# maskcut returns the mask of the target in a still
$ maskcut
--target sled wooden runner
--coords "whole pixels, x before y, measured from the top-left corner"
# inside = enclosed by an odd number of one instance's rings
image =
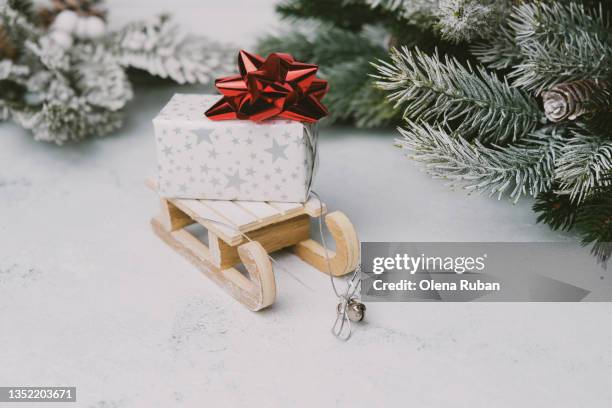
[[[268,254],[282,249],[291,247],[296,255],[320,271],[327,273],[328,267],[325,250],[320,244],[310,238],[310,218],[321,216],[326,213],[326,206],[313,197],[305,203],[230,201],[160,198],[161,213],[150,221],[154,232],[173,249],[180,253],[212,280],[237,300],[254,312],[275,303],[276,289],[273,268]],[[328,250],[331,271],[334,276],[342,276],[354,270],[359,260],[359,243],[355,229],[347,217],[340,210],[325,215],[325,221],[336,244],[336,251]],[[197,222],[208,230],[208,246],[184,228]],[[248,272],[247,277],[234,267],[242,263]],[[157,192],[155,181],[148,180],[147,185]]]

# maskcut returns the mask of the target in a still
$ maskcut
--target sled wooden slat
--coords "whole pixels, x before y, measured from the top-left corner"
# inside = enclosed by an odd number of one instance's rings
[[[245,201],[240,201],[235,203],[259,219],[259,221],[263,221],[269,218],[281,215],[280,211],[267,203],[263,202]]]
[[[207,228],[216,231],[218,235],[226,241],[233,242],[240,242],[242,239],[241,233],[234,228],[226,226],[230,222],[226,218],[220,215],[202,203],[198,200],[180,199],[169,199],[170,202],[190,216],[194,220]]]
[[[199,201],[219,214],[220,214],[225,218],[230,221],[231,224],[239,229],[239,230],[244,231],[248,230],[248,227],[258,223],[258,219],[238,205],[231,201],[201,200],[197,200]]]
[[[296,213],[301,211],[303,212],[304,205],[300,203],[275,202],[271,201],[267,203],[274,207],[280,211],[284,214],[292,213]]]

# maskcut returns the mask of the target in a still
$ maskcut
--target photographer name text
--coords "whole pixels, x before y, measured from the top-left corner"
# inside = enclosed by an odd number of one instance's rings
[[[461,279],[457,282],[443,282],[432,279],[423,279],[421,280],[401,280],[397,282],[385,282],[381,280],[374,280],[372,284],[372,288],[377,291],[428,291],[432,290],[441,291],[501,291],[501,284],[498,282],[484,282],[480,280],[471,281],[466,279]]]

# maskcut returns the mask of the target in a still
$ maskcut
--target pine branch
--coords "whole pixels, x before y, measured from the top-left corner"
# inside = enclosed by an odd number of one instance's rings
[[[429,10],[433,11],[437,6],[437,2],[433,1],[425,0],[419,0],[415,1],[409,0],[365,0],[372,7],[380,7],[389,10],[390,12],[399,13],[409,14],[414,13],[414,10]]]
[[[400,16],[404,19],[413,23],[421,23],[433,21],[433,17],[437,11],[439,2],[438,0],[365,0],[374,9],[378,8]]]
[[[559,83],[585,79],[597,80],[612,77],[612,48],[610,19],[601,11],[591,11],[575,3],[561,4],[550,2],[527,3],[515,8],[511,16],[511,27],[515,34],[517,44],[521,51],[523,62],[515,66],[510,76],[513,80],[513,84],[526,90],[533,91],[537,94]]]
[[[581,202],[598,186],[606,186],[611,182],[602,178],[612,170],[612,140],[603,138],[599,136],[580,132],[576,130],[572,130],[570,138],[562,149],[557,164],[556,178],[559,183],[560,190],[569,196],[572,201]]]
[[[584,7],[586,5],[573,1],[560,2],[552,1],[546,2],[525,2],[514,8],[513,12],[509,21],[510,26],[515,34],[516,41],[519,46],[523,46],[535,41],[544,44],[552,48],[558,48],[571,41],[576,34],[586,34],[591,37],[596,37],[603,41],[607,41],[610,36],[610,17],[599,4],[597,8]]]
[[[275,7],[277,12],[284,18],[299,19],[313,19],[327,23],[339,28],[357,32],[361,30],[365,25],[374,24],[379,21],[380,15],[372,10],[366,2],[362,1],[346,0],[340,1],[318,0],[286,0]]]
[[[478,60],[482,64],[494,70],[506,70],[518,64],[522,61],[521,49],[517,45],[514,38],[514,33],[510,27],[503,25],[498,27],[498,31],[489,37],[487,41],[480,41],[470,46],[470,51]]]
[[[111,42],[114,46],[114,51],[121,65],[144,70],[153,75],[171,79],[179,83],[210,83],[220,71],[227,72],[233,64],[233,57],[219,45],[204,38],[198,37],[186,37],[179,31],[179,27],[171,22],[168,16],[161,15],[151,20],[131,23],[111,37]]]
[[[375,9],[381,9],[400,16],[403,20],[421,27],[435,25],[444,38],[454,42],[469,41],[478,38],[487,38],[496,31],[504,18],[510,10],[511,0],[365,0]]]
[[[286,32],[275,36],[269,35],[259,42],[258,49],[262,55],[280,51],[289,53],[299,60],[318,64],[321,71],[325,71],[325,67],[329,67],[339,63],[345,63],[358,58],[360,59],[366,56],[370,58],[380,58],[387,54],[381,43],[377,43],[365,32],[358,33],[325,25],[318,28],[315,33],[307,34],[301,31]]]
[[[541,114],[534,100],[518,90],[501,81],[481,67],[474,71],[469,65],[466,69],[456,59],[446,56],[444,62],[439,61],[437,54],[430,57],[419,50],[411,51],[404,47],[401,51],[393,50],[391,54],[392,63],[381,61],[375,65],[379,74],[375,76],[377,86],[389,92],[389,99],[394,102],[396,107],[404,106],[404,117],[410,120],[434,121],[446,127],[451,128],[466,138],[476,138],[485,143],[501,144],[518,140],[524,135],[532,131],[540,121]]]
[[[357,33],[328,26],[321,26],[316,32],[309,35],[299,31],[266,37],[260,41],[258,48],[260,54],[265,55],[271,52],[283,51],[289,53],[299,60],[312,62],[318,64],[320,76],[326,79],[332,84],[324,102],[331,113],[326,122],[341,121],[353,121],[359,127],[375,127],[397,122],[401,116],[386,99],[383,92],[374,88],[370,76],[373,70],[369,62],[370,58],[382,58],[387,51],[371,37],[368,31]]]
[[[594,134],[598,134],[603,136],[612,137],[612,112],[601,112],[593,115],[594,116],[583,117],[580,122],[576,122],[575,125],[576,126],[583,131]]]
[[[71,50],[71,76],[75,87],[88,104],[111,111],[117,111],[123,108],[133,97],[133,91],[124,68],[120,66],[115,57],[103,46],[88,43],[78,45]]]
[[[332,115],[332,120],[347,121],[353,119],[357,127],[376,127],[398,122],[401,117],[401,112],[394,110],[392,104],[387,100],[384,92],[375,88],[372,80],[369,76],[372,72],[372,66],[367,58],[357,58],[346,62],[333,65],[325,71],[325,76],[333,86],[324,100]],[[364,78],[358,81],[357,78]]]
[[[26,19],[29,24],[33,25],[37,25],[38,21],[38,16],[35,10],[34,6],[33,1],[29,0],[7,0],[6,3],[9,7],[22,16]]]
[[[495,34],[486,41],[477,43],[471,47],[472,54],[478,58],[481,63],[493,69],[503,69],[514,68],[510,78],[515,78],[514,85],[523,87],[528,90],[538,93],[558,83],[565,82],[575,79],[597,79],[608,75],[609,71],[606,65],[609,61],[610,35],[610,23],[609,16],[600,5],[597,9],[569,1],[555,2],[525,2],[514,8],[510,16],[509,24],[500,25]]]
[[[453,42],[472,41],[476,39],[488,38],[498,31],[500,26],[509,13],[511,8],[511,2],[508,0],[440,0],[438,9],[435,13],[438,19],[438,26],[443,36]]]
[[[533,206],[533,211],[538,215],[537,222],[547,224],[552,230],[563,230],[568,231],[574,226],[579,206],[578,204],[571,200],[567,194],[561,194],[557,193],[557,187],[553,186],[550,190],[539,193]]]
[[[33,4],[29,1],[10,1],[0,8],[0,23],[8,39],[10,39],[12,46],[17,49],[21,49],[26,41],[31,40],[36,40],[42,33],[40,29],[33,23],[29,7]]]
[[[70,142],[79,141],[92,136],[102,136],[118,130],[122,126],[123,116],[121,112],[95,108],[81,100],[76,99],[71,104],[44,103],[40,108],[31,107],[21,110],[13,110],[11,114],[12,118],[25,129],[29,129],[33,132],[35,140],[55,143],[61,145]]]
[[[427,172],[437,178],[443,178],[463,185],[465,189],[481,192],[489,192],[490,196],[497,195],[499,200],[505,193],[515,202],[525,195],[535,196],[550,189],[554,180],[554,164],[563,143],[563,136],[555,127],[545,128],[532,133],[520,142],[501,148],[496,146],[490,147],[484,146],[477,140],[472,144],[460,136],[450,135],[440,128],[436,128],[424,123],[417,124],[409,121],[407,129],[399,129],[404,138],[397,140],[398,145],[408,151],[408,157],[424,164]]]
[[[608,262],[612,256],[612,172],[604,177],[604,186],[597,188],[592,196],[581,205],[575,222],[577,231],[581,234],[583,246],[593,244],[591,252],[596,257],[604,264]]]
[[[607,187],[599,187],[587,200],[580,204],[573,202],[567,194],[559,194],[552,189],[539,195],[532,209],[538,214],[537,222],[546,224],[555,231],[559,229],[567,231],[574,229],[581,236],[582,244],[586,246],[592,244],[591,253],[598,258],[600,262],[606,264],[612,255],[612,174],[607,176],[606,180],[610,181]]]
[[[11,110],[14,107],[23,105],[24,94],[26,93],[28,78],[30,71],[29,67],[16,64],[10,59],[0,60],[0,122],[6,121],[10,118]]]
[[[25,84],[27,78],[30,74],[31,70],[28,66],[21,65],[14,62],[11,60],[5,59],[0,61],[0,81],[9,81],[20,84]],[[2,99],[4,95],[0,95],[0,99]]]
[[[355,116],[356,111],[359,107],[356,103],[355,96],[359,94],[365,86],[371,85],[368,75],[371,67],[367,59],[362,58],[358,60],[352,60],[334,65],[327,69],[324,76],[332,85],[329,91],[325,98],[325,102],[332,114],[331,119],[334,121],[346,121],[354,117],[359,120],[359,116]],[[364,78],[366,81],[357,81],[356,78]]]
[[[308,35],[301,31],[294,31],[292,32],[284,32],[278,35],[269,34],[259,39],[257,45],[257,50],[258,54],[265,56],[275,52],[283,52],[288,53],[300,61],[309,61],[320,65],[321,61],[317,60],[314,53],[316,38]]]
[[[556,84],[584,79],[603,80],[612,77],[612,46],[582,34],[575,44],[566,44],[558,49],[547,47],[540,43],[533,43],[522,47],[522,54],[524,58],[524,62],[515,66],[509,77],[513,79],[513,85],[538,94]]]
[[[309,21],[333,26],[337,28],[355,32],[360,32],[369,27],[382,27],[390,34],[393,46],[415,42],[420,42],[419,38],[431,39],[438,36],[433,33],[432,26],[435,21],[434,14],[438,0],[416,0],[398,1],[397,7],[393,4],[396,0],[344,0],[340,1],[318,0],[285,0],[276,7],[277,11],[281,16],[294,22],[301,21]]]

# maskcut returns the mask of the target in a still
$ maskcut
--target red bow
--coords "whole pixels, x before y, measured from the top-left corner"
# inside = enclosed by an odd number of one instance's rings
[[[213,120],[244,119],[255,121],[262,121],[277,116],[282,118],[306,122],[315,122],[329,113],[320,101],[326,93],[328,89],[327,81],[316,78],[317,65],[296,62],[291,55],[280,53],[270,54],[265,60],[260,56],[248,53],[242,50],[239,54],[238,59],[240,74],[217,79],[214,84],[224,97],[206,111],[206,116]]]

